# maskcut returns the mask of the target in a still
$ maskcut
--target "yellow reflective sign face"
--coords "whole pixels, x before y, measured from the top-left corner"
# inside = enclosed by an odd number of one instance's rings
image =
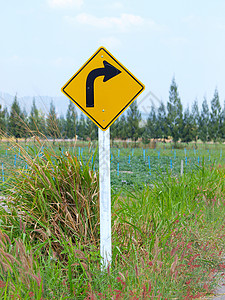
[[[104,48],[100,47],[93,55],[75,74],[63,87],[61,90],[67,96],[102,130],[106,130],[136,98],[144,89],[144,85],[119,62]]]

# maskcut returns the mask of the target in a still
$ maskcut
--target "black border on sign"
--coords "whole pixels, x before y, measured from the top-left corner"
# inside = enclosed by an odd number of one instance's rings
[[[110,54],[107,50],[101,47],[83,66],[67,83],[62,89],[65,94],[83,111],[96,123],[100,126],[99,127],[103,129],[104,130],[106,130],[110,125],[130,104],[142,91],[144,88],[144,86],[130,73]],[[101,126],[93,117],[70,96],[65,90],[65,89],[70,83],[86,66],[101,50],[102,50],[108,54],[121,68],[137,82],[141,87],[140,91],[132,98],[126,106],[122,108],[118,114],[104,127]]]

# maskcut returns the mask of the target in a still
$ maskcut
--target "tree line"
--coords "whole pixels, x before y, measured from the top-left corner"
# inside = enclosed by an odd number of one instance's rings
[[[175,144],[179,141],[187,143],[194,141],[195,142],[200,139],[203,143],[210,141],[217,142],[221,142],[225,140],[225,106],[221,107],[218,90],[216,88],[209,107],[205,97],[200,110],[196,99],[190,108],[184,109],[178,92],[178,88],[174,77],[169,90],[169,98],[166,105],[162,102],[158,108],[152,105],[147,120],[143,120],[136,102],[132,103],[127,110],[126,114],[122,114],[111,126],[111,140],[120,139],[124,140],[129,139],[136,141],[141,138],[143,143],[147,144],[152,140],[161,140],[166,141],[169,137]],[[16,139],[21,138],[28,138],[35,135],[44,135],[50,138],[56,139],[58,138],[71,139],[77,136],[80,139],[85,140],[89,139],[93,140],[97,139],[97,126],[88,118],[82,113],[78,118],[75,108],[75,105],[71,102],[69,103],[66,115],[57,116],[54,104],[51,101],[49,112],[45,114],[37,108],[34,98],[30,113],[28,114],[24,108],[22,111],[16,95],[9,111],[0,105],[0,135],[14,136]]]

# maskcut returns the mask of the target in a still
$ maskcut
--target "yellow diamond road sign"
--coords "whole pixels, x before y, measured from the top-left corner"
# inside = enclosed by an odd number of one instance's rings
[[[101,46],[93,55],[69,80],[63,87],[61,90],[67,96],[102,130],[106,130],[123,112],[136,98],[144,89],[144,85],[116,59],[113,56],[110,52]]]

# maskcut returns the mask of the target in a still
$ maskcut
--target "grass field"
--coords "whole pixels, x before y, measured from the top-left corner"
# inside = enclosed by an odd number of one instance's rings
[[[0,241],[0,299],[203,299],[212,292],[218,280],[224,277],[225,267],[223,260],[225,240],[225,186],[224,182],[225,172],[225,151],[224,145],[208,145],[206,149],[200,145],[196,151],[192,145],[174,150],[168,145],[160,145],[153,149],[115,147],[111,149],[112,159],[111,164],[112,198],[112,240],[113,254],[111,267],[102,272],[100,266],[99,241],[98,166],[98,154],[95,148],[79,143],[76,148],[64,143],[54,145],[37,143],[22,147],[16,144],[7,145],[1,142],[0,156],[4,167],[4,180],[1,184],[2,193],[7,197],[5,201],[9,211],[0,208],[1,222]],[[184,161],[184,175],[180,176],[181,159]]]

